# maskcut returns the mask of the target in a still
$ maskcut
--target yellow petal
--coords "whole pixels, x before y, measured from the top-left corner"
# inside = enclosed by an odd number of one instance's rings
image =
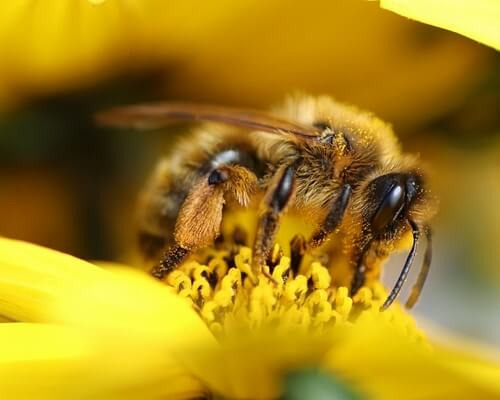
[[[1,398],[6,400],[33,399],[124,399],[191,398],[203,395],[204,389],[179,363],[165,355],[159,369],[135,371],[141,373],[131,377],[123,372],[128,370],[117,362],[110,368],[109,364],[103,363],[104,357],[114,356],[105,350],[104,346],[100,346],[79,329],[55,325],[26,323],[0,323],[0,388]],[[134,349],[131,347],[127,364],[134,365]]]
[[[75,380],[76,376],[81,375],[78,366],[87,356],[88,349],[86,343],[78,333],[68,328],[41,324],[5,323],[0,325],[0,392],[5,399],[49,399],[51,391],[54,399],[63,398],[64,393],[71,396],[70,387],[67,383]]]
[[[221,339],[221,346],[217,349],[198,352],[192,355],[193,362],[199,365],[199,376],[212,383],[217,392],[231,399],[271,399],[278,398],[282,393],[283,376],[290,371],[304,368],[304,366],[317,365],[331,342],[331,338],[318,336],[297,332],[279,333],[273,330],[265,329],[259,331],[247,332],[240,332]]]
[[[45,361],[64,362],[84,357],[88,354],[88,345],[78,333],[71,328],[48,324],[22,323],[5,323],[0,325],[0,352],[1,356],[0,361],[2,367],[8,364],[22,362],[33,363],[39,361]],[[5,384],[2,379],[0,382]]]
[[[12,318],[52,323],[75,330],[89,345],[88,357],[74,357],[89,364],[94,378],[90,390],[108,394],[126,390],[130,398],[134,393],[138,396],[157,391],[166,384],[173,388],[172,371],[177,368],[184,375],[197,372],[198,365],[191,365],[191,353],[200,348],[212,351],[218,345],[206,326],[187,302],[173,293],[171,289],[140,271],[113,268],[105,271],[85,262],[49,249],[27,243],[1,238],[0,243],[0,313]],[[3,329],[14,324],[5,323],[0,325]],[[19,347],[25,346],[21,340]],[[185,390],[193,388],[191,384]]]
[[[500,366],[491,361],[489,362],[478,358],[474,358],[471,354],[467,355],[461,354],[456,351],[445,350],[441,349],[438,353],[437,361],[441,365],[458,376],[460,380],[468,380],[472,382],[476,385],[490,391],[500,397]]]
[[[0,238],[0,315],[12,319],[22,321],[43,321],[49,302],[62,295],[67,288],[83,284],[108,273],[86,262],[65,254],[39,246],[20,241]]]
[[[172,293],[168,288],[141,272],[123,269],[115,269],[103,278],[90,282],[67,293],[63,302],[53,304],[50,317],[56,322],[74,327],[84,334],[93,345],[97,374],[105,377],[95,385],[101,390],[112,383],[112,393],[126,392],[128,396],[134,392],[140,399],[141,393],[150,399],[160,388],[169,388],[176,385],[175,374],[187,375],[191,372],[190,355],[199,348],[210,348],[217,345],[208,329],[185,301]],[[191,385],[184,388],[191,390]]]
[[[467,354],[456,351],[452,354],[408,338],[404,331],[394,325],[380,319],[363,321],[345,329],[342,341],[333,346],[323,362],[327,368],[362,390],[369,398],[380,399],[400,399],[403,392],[406,399],[438,399],[443,398],[466,399],[474,398],[489,399],[498,398],[500,394],[499,380],[500,376],[500,366],[495,366],[485,361],[473,360]]]
[[[412,19],[449,30],[464,35],[496,49],[500,51],[500,2],[497,0],[441,0],[437,1],[433,0],[380,0],[381,7]]]

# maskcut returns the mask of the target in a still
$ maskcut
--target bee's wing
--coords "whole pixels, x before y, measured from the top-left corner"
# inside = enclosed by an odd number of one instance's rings
[[[121,127],[130,127],[138,129],[158,129],[176,120],[193,121],[207,121],[216,122],[243,127],[253,130],[258,130],[278,134],[289,134],[308,139],[318,138],[321,132],[316,128],[285,120],[261,111],[215,106],[184,103],[153,103],[135,105],[113,108],[97,114],[96,118],[99,124],[108,126]]]

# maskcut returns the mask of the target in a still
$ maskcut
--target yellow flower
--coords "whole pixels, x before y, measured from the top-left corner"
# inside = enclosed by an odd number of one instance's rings
[[[289,262],[286,257],[276,257],[277,263],[272,273],[278,284],[259,276],[253,277],[258,283],[252,285],[248,261],[251,252],[244,247],[232,257],[222,251],[210,250],[212,258],[205,266],[192,260],[167,278],[171,285],[165,285],[136,270],[114,267],[104,269],[61,253],[19,241],[0,239],[0,315],[11,321],[0,323],[0,391],[3,399],[119,399],[202,398],[212,392],[225,398],[250,399],[278,398],[283,389],[283,377],[289,372],[313,366],[329,372],[361,398],[389,399],[405,397],[410,399],[467,398],[500,398],[500,366],[456,351],[446,350],[428,342],[397,304],[382,314],[377,311],[384,291],[379,287],[365,288],[352,300],[343,288],[329,289],[329,275],[319,263],[311,263],[303,274],[284,281]]]
[[[290,258],[281,255],[280,247],[276,244],[270,263],[273,267],[264,266],[266,275],[255,276],[251,268],[251,248],[241,247],[234,257],[226,252],[218,251],[209,256],[210,260],[205,266],[195,261],[188,262],[169,275],[167,281],[181,297],[187,298],[214,334],[227,336],[232,331],[248,327],[255,329],[273,326],[275,330],[285,333],[290,331],[324,333],[330,331],[333,324],[336,330],[367,318],[378,317],[380,307],[387,296],[383,288],[375,282],[371,288],[365,287],[352,299],[348,295],[348,289],[344,287],[333,288],[329,271],[318,262],[313,262],[294,276],[290,269]],[[397,306],[390,309],[383,317],[404,329],[415,339],[421,339],[422,335],[415,327],[412,319]],[[234,260],[234,268],[228,267],[227,259]]]
[[[496,0],[442,0],[438,1],[430,0],[380,0],[380,7],[396,12],[401,15],[432,25],[450,30],[471,38],[496,49],[500,51],[500,31],[499,27],[500,13],[500,3]]]

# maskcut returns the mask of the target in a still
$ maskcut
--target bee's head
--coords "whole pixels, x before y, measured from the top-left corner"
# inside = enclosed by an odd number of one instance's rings
[[[424,283],[429,267],[431,258],[430,231],[428,224],[429,219],[433,216],[435,208],[435,201],[426,186],[426,181],[422,171],[416,169],[408,169],[404,172],[393,171],[373,177],[367,183],[362,190],[365,204],[362,210],[363,230],[365,241],[358,257],[356,271],[363,270],[364,256],[370,249],[373,242],[395,243],[409,230],[413,233],[413,244],[396,284],[381,309],[387,308],[397,296],[406,278],[415,256],[417,247],[421,233],[426,233],[428,244],[421,272],[408,301],[407,306],[411,307],[416,301]],[[353,284],[353,291],[358,290],[359,280]]]
[[[425,187],[424,178],[420,172],[407,172],[403,173],[391,173],[379,176],[371,181],[367,187],[370,207],[366,209],[365,222],[372,236],[377,239],[396,239],[408,226],[408,220],[413,221],[417,225],[421,226],[427,222],[428,192]]]

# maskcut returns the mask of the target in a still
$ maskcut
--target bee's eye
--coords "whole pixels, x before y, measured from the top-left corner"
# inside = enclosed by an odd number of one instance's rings
[[[388,225],[396,219],[400,212],[404,204],[405,196],[405,192],[403,186],[399,183],[394,183],[384,196],[371,222],[371,225],[374,232],[380,232]]]

